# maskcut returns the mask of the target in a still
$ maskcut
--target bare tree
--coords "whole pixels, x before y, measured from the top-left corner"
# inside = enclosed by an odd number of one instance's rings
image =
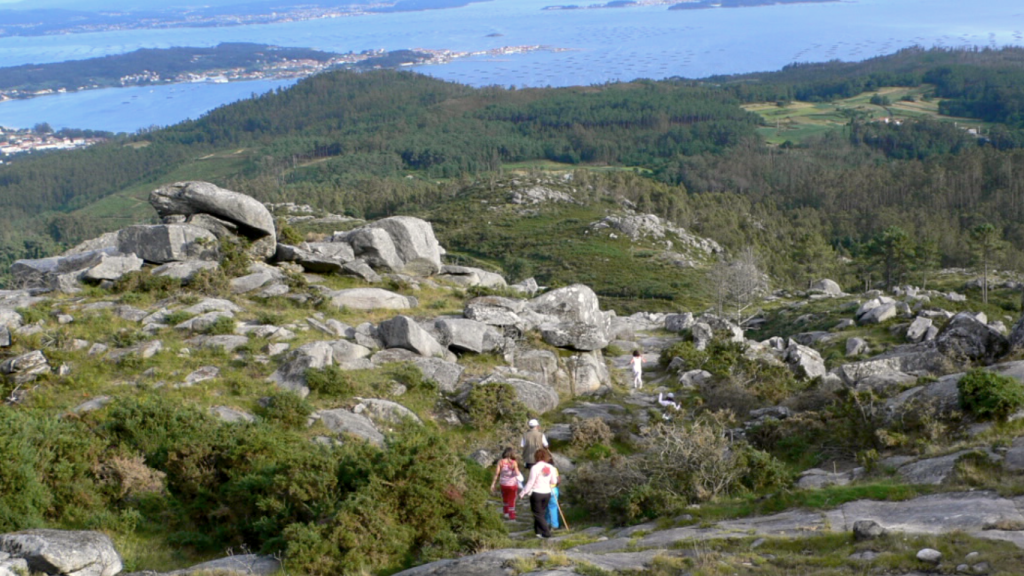
[[[761,299],[768,291],[768,278],[761,269],[759,260],[751,247],[745,247],[733,260],[721,261],[714,266],[709,273],[708,278],[716,298],[719,316],[724,316],[727,308],[739,319],[747,308]]]

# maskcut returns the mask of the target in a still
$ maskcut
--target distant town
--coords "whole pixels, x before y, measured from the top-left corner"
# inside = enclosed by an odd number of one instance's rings
[[[83,148],[106,140],[105,138],[93,136],[70,136],[48,131],[48,127],[41,129],[17,129],[0,127],[0,164],[5,163],[4,159],[15,155],[29,153]]]
[[[203,68],[202,59],[198,59],[200,68],[183,72],[163,73],[150,69],[156,66],[139,63],[137,58],[123,67],[133,72],[101,78],[91,74],[89,83],[74,82],[74,77],[66,73],[67,63],[34,66],[32,78],[17,82],[5,81],[22,67],[0,68],[0,101],[30,98],[93,89],[197,82],[220,83],[251,80],[300,79],[331,69],[348,67],[368,69],[444,64],[456,59],[477,56],[500,56],[544,50],[559,51],[563,49],[539,45],[504,46],[482,51],[458,51],[443,49],[417,49],[393,51],[371,50],[354,53],[328,55],[322,52],[320,58],[262,58],[252,63],[227,67],[217,67],[213,60]],[[75,63],[76,74],[90,66],[93,59]],[[103,58],[104,69],[109,68],[109,60],[113,58],[129,58],[135,54]],[[268,48],[253,44],[253,50]],[[190,50],[186,48],[174,48],[167,51]]]

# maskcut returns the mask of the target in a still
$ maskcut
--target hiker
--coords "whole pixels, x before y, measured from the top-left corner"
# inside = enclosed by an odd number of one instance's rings
[[[490,491],[495,491],[496,484],[500,484],[503,506],[503,514],[506,520],[516,520],[516,512],[515,508],[517,491],[522,485],[523,476],[519,469],[515,454],[515,450],[511,447],[506,447],[501,457],[497,464]]]
[[[552,489],[558,478],[558,472],[552,463],[552,456],[547,449],[541,448],[534,454],[535,464],[530,470],[530,475],[526,484],[519,495],[520,499],[529,496],[531,509],[534,519],[534,529],[538,538],[550,538],[551,530],[546,517],[550,501]]]
[[[548,447],[548,441],[545,434],[539,430],[539,422],[536,418],[528,421],[529,431],[524,435],[521,441],[521,447],[523,450],[523,458],[525,469],[529,470],[536,461],[535,456],[538,450],[543,449]]]
[[[675,403],[674,394],[670,392],[663,397],[662,393],[659,393],[658,400],[658,404],[665,407],[670,407],[677,411],[680,410],[680,404],[676,402]]]
[[[560,528],[559,513],[560,513],[558,501],[560,490],[559,484],[561,479],[557,468],[554,469],[555,479],[551,482],[552,486],[551,495],[546,514],[546,518],[551,530],[555,530]]]
[[[642,388],[642,365],[644,361],[644,357],[639,350],[634,350],[629,363],[631,367],[633,376],[633,386],[636,390]]]

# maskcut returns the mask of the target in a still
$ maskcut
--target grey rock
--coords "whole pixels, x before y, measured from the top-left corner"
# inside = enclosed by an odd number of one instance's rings
[[[535,279],[531,277],[515,284],[509,285],[509,288],[517,292],[530,296],[535,295],[540,289]]]
[[[380,275],[375,271],[363,259],[357,259],[347,262],[342,265],[340,273],[351,276],[357,277],[369,283],[379,283],[382,279]]]
[[[259,271],[248,275],[232,279],[230,283],[231,292],[235,294],[241,294],[250,292],[262,287],[277,278],[270,271]]]
[[[567,321],[553,325],[548,325],[541,328],[541,336],[546,343],[555,347],[583,351],[598,351],[606,347],[610,341],[606,329],[599,326],[578,322]]]
[[[989,363],[1009,352],[1009,339],[979,320],[973,315],[966,313],[959,313],[953,317],[934,339],[939,351],[949,357],[956,358],[964,358],[985,363]]]
[[[185,330],[193,332],[203,332],[211,328],[219,319],[224,318],[233,319],[234,315],[230,312],[226,311],[211,311],[189,319],[178,324],[174,327],[179,330]]]
[[[203,229],[185,224],[172,224],[170,225],[138,225],[125,228],[118,232],[118,251],[125,254],[134,254],[148,262],[162,264],[174,261],[197,260],[217,260],[218,254],[216,237],[211,233]]]
[[[75,414],[81,414],[90,412],[101,409],[114,399],[110,396],[103,395],[93,398],[76,406],[70,411]]]
[[[0,550],[15,558],[25,559],[31,571],[70,576],[113,576],[122,570],[122,561],[110,538],[104,534],[92,531],[72,531],[41,529],[36,529],[0,535]]]
[[[842,290],[838,283],[830,279],[822,279],[812,283],[808,291],[811,293],[817,293],[835,297],[843,295]]]
[[[330,292],[326,295],[331,301],[332,305],[338,308],[345,308],[362,310],[381,309],[388,309],[397,310],[413,308],[417,305],[417,301],[414,297],[402,295],[378,288],[355,288]]]
[[[426,357],[445,357],[447,351],[437,340],[421,327],[410,317],[400,315],[380,323],[378,327],[378,333],[387,348],[401,348],[412,351]]]
[[[480,466],[486,468],[494,466],[498,458],[490,452],[484,449],[478,449],[468,457]]]
[[[305,370],[312,368],[322,368],[332,364],[333,350],[329,342],[314,342],[301,346],[290,353],[287,361],[270,376],[269,380],[275,383],[281,388],[295,392],[303,398],[308,395],[309,390],[306,385]]]
[[[85,271],[81,279],[92,282],[99,282],[105,280],[116,280],[128,273],[141,270],[144,263],[142,259],[133,254],[123,255],[117,255],[101,254],[97,263]]]
[[[344,340],[336,340],[329,343],[332,349],[332,354],[333,362],[339,365],[344,365],[362,359],[370,357],[372,350],[363,346]]]
[[[13,330],[23,326],[23,317],[18,312],[13,309],[5,308],[0,308],[0,326]]]
[[[220,188],[210,183],[193,181],[191,182],[179,182],[163,186],[150,194],[149,202],[161,217],[172,215],[183,215],[208,214],[237,225],[241,233],[252,240],[267,237],[276,237],[273,217],[263,204],[246,195]]]
[[[41,351],[37,350],[9,358],[0,364],[0,373],[12,377],[16,383],[22,383],[34,379],[36,375],[47,373],[51,369],[45,356]]]
[[[7,326],[0,325],[0,347],[9,347],[12,345],[12,341],[11,334]]]
[[[438,278],[448,280],[458,285],[468,287],[478,286],[495,289],[503,289],[507,287],[507,283],[504,278],[500,274],[483,270],[478,268],[463,266],[443,265]]]
[[[611,382],[610,375],[601,350],[594,350],[586,352],[577,352],[563,359],[565,363],[568,376],[564,385],[561,379],[556,379],[556,389],[569,394],[588,394],[596,392]]]
[[[180,570],[173,571],[162,576],[186,576],[216,573],[222,576],[269,576],[281,570],[281,563],[277,558],[270,556],[264,556],[253,554],[240,554],[209,561]]]
[[[322,273],[341,272],[344,264],[355,259],[355,255],[351,246],[342,242],[327,242],[325,243],[304,243],[298,246],[292,246],[281,244],[277,245],[276,260],[286,262],[295,262],[309,272]]]
[[[503,335],[492,326],[471,319],[444,318],[435,320],[435,325],[449,349],[458,352],[468,351],[479,354],[493,351],[501,347],[504,341]]]
[[[855,321],[847,318],[842,320],[835,325],[831,330],[834,331],[842,331],[852,327],[856,325]]]
[[[705,350],[708,344],[710,343],[714,336],[711,326],[703,322],[696,322],[691,328],[691,334],[693,339],[694,345],[697,350]]]
[[[617,404],[602,404],[586,402],[580,402],[573,406],[562,410],[562,414],[584,420],[595,418],[599,418],[606,423],[611,424],[621,422],[626,412],[622,406]]]
[[[897,469],[897,473],[909,483],[937,485],[942,483],[953,473],[956,462],[971,451],[964,450],[945,456],[921,460],[903,465]]]
[[[372,356],[371,361],[373,366],[378,366],[389,363],[398,362],[410,362],[419,368],[424,378],[436,382],[441,393],[450,393],[455,392],[464,368],[457,363],[434,357],[425,357],[408,350],[396,348],[392,348],[377,353]]]
[[[212,336],[199,336],[191,338],[186,341],[190,346],[220,350],[227,352],[232,352],[248,344],[249,340],[246,336],[236,335],[216,335]]]
[[[209,409],[210,414],[225,422],[255,422],[256,419],[254,415],[234,408],[223,406],[211,406]]]
[[[445,253],[439,244],[429,223],[421,219],[405,216],[396,216],[377,221],[368,225],[369,229],[385,230],[391,239],[397,255],[401,262],[401,267],[393,271],[414,276],[432,276],[441,271],[441,255]]]
[[[160,352],[164,348],[161,340],[152,340],[129,347],[111,350],[107,355],[106,360],[115,362],[129,356],[136,356],[142,359],[148,359]]]
[[[865,339],[858,337],[847,338],[846,345],[846,357],[856,356],[867,353],[869,350],[868,344]]]
[[[896,302],[887,302],[871,308],[858,316],[857,321],[861,324],[874,324],[881,323],[896,317],[898,312],[898,308]]]
[[[531,558],[536,551],[527,549],[502,549],[487,551],[454,559],[449,559],[433,562],[398,572],[392,576],[512,576],[513,572],[509,567],[516,558]]]
[[[411,421],[417,424],[422,424],[420,418],[413,412],[400,404],[388,400],[373,398],[360,398],[358,403],[352,409],[353,414],[361,414],[368,417],[378,426],[382,424],[391,425],[396,425],[406,421]]]
[[[466,318],[493,326],[503,327],[514,327],[522,333],[533,327],[525,315],[525,301],[491,296],[475,298],[468,302],[463,312]]]
[[[320,411],[315,415],[328,429],[337,434],[351,435],[365,440],[375,445],[383,445],[384,437],[369,418],[363,415],[356,414],[346,409],[340,408],[338,409]]]
[[[405,265],[400,258],[393,240],[386,230],[375,228],[360,228],[341,234],[335,234],[331,242],[344,242],[352,248],[354,257],[362,260],[375,269],[391,271],[401,271]]]
[[[506,378],[493,376],[483,381],[478,385],[487,385],[499,383],[509,384],[515,391],[518,400],[534,413],[543,414],[557,407],[559,401],[558,394],[550,387],[527,380],[516,378]]]
[[[854,522],[852,530],[855,540],[860,541],[875,539],[886,534],[886,529],[873,520],[859,520]]]
[[[555,318],[560,323],[564,322],[577,323],[592,327],[597,332],[603,334],[606,342],[610,326],[610,320],[608,315],[600,310],[597,296],[589,286],[576,284],[567,287],[554,290],[529,300],[525,305],[530,309],[538,314]]]
[[[184,312],[195,315],[207,313],[213,311],[221,311],[235,313],[239,313],[243,311],[240,307],[229,300],[217,298],[206,298],[198,303],[184,309]]]
[[[184,387],[188,387],[200,382],[213,379],[219,377],[221,371],[215,366],[203,366],[190,373],[185,379],[182,385]]]
[[[805,378],[809,379],[822,376],[826,373],[826,368],[820,353],[813,349],[796,343],[791,341],[785,352],[785,361],[789,364],[792,371],[799,377]]]
[[[127,305],[118,305],[113,307],[113,312],[118,317],[133,322],[140,322],[147,317],[148,313],[140,309]]]
[[[1004,456],[1003,466],[1007,470],[1015,472],[1019,472],[1024,471],[1024,435],[1014,439]]]
[[[943,555],[939,551],[929,548],[924,548],[916,554],[917,559],[927,563],[938,564],[941,560]]]

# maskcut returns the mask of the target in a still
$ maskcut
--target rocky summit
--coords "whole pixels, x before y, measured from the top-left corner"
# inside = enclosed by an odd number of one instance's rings
[[[760,313],[743,318],[723,309],[617,314],[588,285],[541,286],[532,278],[511,284],[498,271],[449,262],[430,222],[405,215],[367,222],[326,219],[353,227],[289,243],[269,208],[250,197],[203,182],[180,182],[158,188],[149,199],[162,223],[130,226],[54,257],[17,261],[11,271],[17,286],[0,292],[0,336],[5,464],[0,522],[13,530],[0,536],[0,575],[34,573],[76,576],[112,576],[124,572],[272,574],[284,567],[294,573],[362,570],[407,575],[760,573],[811,573],[791,552],[874,573],[1014,573],[1024,540],[1024,499],[1018,496],[1024,462],[1023,322],[988,316],[954,293],[905,287],[893,292],[849,293],[825,278],[805,292],[764,294]],[[525,502],[517,520],[500,523],[498,498],[485,490],[503,446],[516,446],[529,418],[539,418],[562,475],[562,526],[551,539],[535,539]],[[609,216],[590,231],[615,230],[634,241],[665,236],[657,216]],[[143,536],[179,554],[162,560],[137,549]],[[642,354],[642,386],[634,387],[628,366],[634,350]],[[723,252],[719,245],[686,233],[687,241],[709,255]],[[509,203],[554,201],[533,189]]]

